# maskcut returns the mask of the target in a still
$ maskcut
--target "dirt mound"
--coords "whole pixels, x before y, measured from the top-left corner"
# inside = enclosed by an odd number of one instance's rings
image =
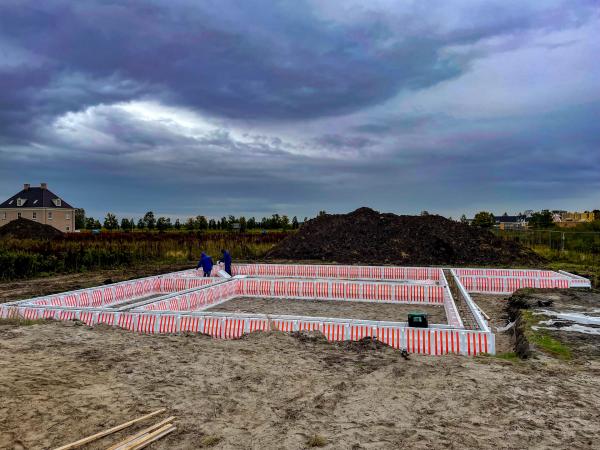
[[[388,213],[383,214],[368,208],[361,208],[348,214],[330,215],[322,215],[305,223],[298,232],[288,237],[268,253],[268,258],[300,260],[313,260],[317,259],[341,263],[360,263],[414,265],[461,265],[465,264],[482,265],[519,265],[530,266],[542,264],[545,260],[528,249],[515,242],[502,240],[489,231],[456,222],[437,215],[415,216],[397,215]]]
[[[52,226],[43,224],[31,220],[20,218],[0,227],[0,238],[5,237],[9,237],[19,239],[52,239],[58,237],[62,237],[63,233]]]

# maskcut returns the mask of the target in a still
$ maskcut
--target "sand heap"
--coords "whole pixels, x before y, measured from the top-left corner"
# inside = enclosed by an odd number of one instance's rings
[[[0,227],[0,238],[7,237],[19,239],[51,239],[63,236],[63,233],[57,229],[49,225],[43,224],[31,220],[20,218]]]
[[[304,224],[298,232],[288,237],[269,252],[268,258],[299,260],[319,260],[342,263],[392,264],[405,265],[506,265],[535,266],[543,263],[544,259],[516,242],[502,240],[489,231],[456,222],[437,215],[415,216],[397,215],[388,213],[382,214],[369,208],[361,208],[348,214],[324,215],[311,220]]]

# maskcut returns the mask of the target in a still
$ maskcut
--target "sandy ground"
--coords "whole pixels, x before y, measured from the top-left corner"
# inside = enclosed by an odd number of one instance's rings
[[[299,315],[370,320],[381,320],[406,322],[408,313],[418,311],[427,313],[429,323],[442,324],[447,323],[444,306],[431,306],[379,303],[340,301],[330,301],[295,299],[282,299],[247,297],[238,297],[209,309],[209,311],[243,312],[251,313]]]
[[[144,336],[102,326],[92,329],[66,322],[17,327],[9,325],[0,326],[0,448],[11,448],[20,443],[26,448],[46,448],[72,441],[164,406],[177,420],[178,432],[151,446],[156,449],[199,448],[203,438],[210,436],[222,439],[214,448],[305,448],[308,437],[316,433],[328,439],[328,448],[520,448],[594,448],[600,429],[600,365],[596,362],[583,366],[551,362],[511,362],[489,357],[412,357],[407,361],[392,349],[357,351],[345,346],[277,333],[252,335],[239,341],[213,340],[204,336]],[[102,448],[135,430],[127,430],[88,447]]]
[[[412,355],[406,360],[389,347],[368,348],[359,344],[329,344],[321,338],[261,332],[236,341],[214,340],[205,336],[145,336],[103,326],[91,328],[71,322],[48,322],[26,326],[1,322],[0,333],[0,448],[50,448],[78,439],[159,408],[167,407],[167,414],[176,416],[178,431],[148,448],[157,449],[180,449],[201,448],[211,441],[216,449],[306,449],[308,439],[316,433],[326,439],[328,449],[366,448],[596,448],[600,429],[600,359],[594,358],[565,362],[543,357],[522,361],[492,357],[431,357]],[[474,296],[477,303],[500,325],[505,324],[495,296]],[[85,448],[102,449],[153,421],[106,438]]]

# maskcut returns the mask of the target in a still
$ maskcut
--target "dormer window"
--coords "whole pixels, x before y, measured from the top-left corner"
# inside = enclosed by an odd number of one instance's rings
[[[18,207],[22,206],[26,203],[27,199],[25,199],[17,198],[17,205]]]
[[[53,202],[55,206],[60,207],[61,205],[61,200],[60,198],[57,198],[53,199]]]

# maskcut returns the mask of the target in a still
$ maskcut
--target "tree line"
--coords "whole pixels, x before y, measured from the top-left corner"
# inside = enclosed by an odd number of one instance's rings
[[[237,217],[231,215],[217,219],[211,218],[201,215],[189,218],[183,222],[178,218],[173,221],[170,217],[156,217],[153,211],[149,211],[136,220],[132,218],[123,218],[119,221],[115,214],[108,212],[102,222],[94,217],[86,217],[84,209],[78,209],[75,214],[76,224],[76,229],[94,230],[99,229],[129,231],[137,230],[154,231],[186,230],[191,231],[215,230],[228,231],[236,230],[241,232],[258,229],[265,230],[289,230],[298,229],[301,224],[296,216],[290,218],[286,215],[275,214],[258,220],[254,217],[247,218],[243,216]],[[304,221],[309,220],[305,216]]]

